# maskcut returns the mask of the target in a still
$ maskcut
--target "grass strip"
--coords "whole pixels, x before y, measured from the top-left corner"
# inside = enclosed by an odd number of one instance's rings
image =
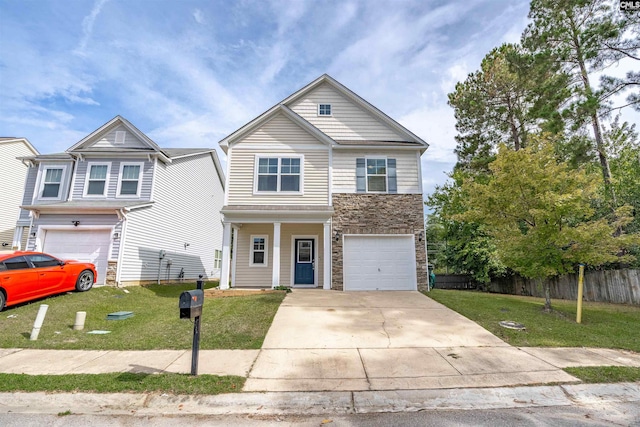
[[[576,302],[567,300],[552,300],[553,311],[549,313],[543,311],[544,299],[540,298],[469,291],[434,289],[426,295],[481,325],[492,333],[513,346],[550,347],[588,347],[622,349],[640,352],[640,330],[637,326],[640,322],[640,307],[631,305],[587,302],[583,302],[582,323],[576,323]],[[526,325],[526,330],[507,329],[500,326],[498,322],[508,320]]]
[[[31,303],[9,308],[0,312],[0,348],[120,350],[191,349],[193,322],[179,318],[178,299],[182,291],[196,288],[194,283],[181,283],[130,287],[126,288],[100,287],[84,293],[68,293]],[[229,298],[205,298],[201,320],[201,349],[260,349],[277,309],[287,293],[281,291],[277,293],[269,293]],[[37,341],[29,341],[31,329],[41,303],[50,305]],[[77,310],[87,312],[84,330],[78,331],[72,329]],[[134,316],[123,320],[107,320],[107,314],[119,311],[132,311]],[[104,335],[93,335],[86,333],[93,330],[105,330],[111,332]],[[206,283],[205,288],[211,288],[216,283]]]
[[[602,366],[604,367],[579,367],[565,368],[564,371],[578,378],[586,383],[607,383],[630,382],[636,382],[640,381],[640,367]]]
[[[205,395],[211,395],[240,392],[246,379],[238,376],[226,376],[204,375],[194,376],[183,374],[107,373],[109,374],[79,374],[55,375],[0,374],[0,392],[77,392],[100,393],[149,393],[153,392],[174,394]]]

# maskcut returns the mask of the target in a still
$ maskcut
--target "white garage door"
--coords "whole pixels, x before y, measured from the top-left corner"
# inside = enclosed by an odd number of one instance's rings
[[[414,240],[412,235],[402,236],[393,236],[378,235],[374,236],[344,236],[344,257],[343,261],[344,291],[365,290],[417,290],[416,267]]]
[[[47,230],[44,237],[43,247],[43,251],[62,259],[72,259],[85,262],[95,263],[98,276],[97,284],[104,284],[109,256],[110,234],[110,230]]]

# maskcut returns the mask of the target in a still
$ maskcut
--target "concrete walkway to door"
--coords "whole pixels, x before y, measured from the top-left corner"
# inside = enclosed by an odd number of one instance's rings
[[[555,366],[522,350],[510,346],[475,323],[418,292],[340,292],[321,290],[293,290],[282,303],[245,384],[244,391],[336,391],[426,389],[470,387],[492,387],[578,381]]]

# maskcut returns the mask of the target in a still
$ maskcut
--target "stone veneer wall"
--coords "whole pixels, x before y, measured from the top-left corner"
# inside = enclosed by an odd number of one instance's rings
[[[110,286],[117,286],[116,279],[117,265],[117,261],[113,261],[109,260],[107,268],[105,281],[105,285]]]
[[[335,212],[332,221],[332,237],[337,232],[341,235],[348,234],[414,234],[415,238],[416,265],[418,286],[418,290],[426,290],[428,285],[428,277],[426,269],[426,263],[425,242],[418,239],[419,234],[424,231],[424,219],[422,194],[334,194],[332,198]],[[338,242],[332,241],[332,289],[343,290],[343,250],[342,237]]]

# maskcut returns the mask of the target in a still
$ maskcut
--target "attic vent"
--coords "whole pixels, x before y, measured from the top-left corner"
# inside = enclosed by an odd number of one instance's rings
[[[123,144],[125,143],[125,139],[126,131],[116,131],[115,140],[115,144]]]

